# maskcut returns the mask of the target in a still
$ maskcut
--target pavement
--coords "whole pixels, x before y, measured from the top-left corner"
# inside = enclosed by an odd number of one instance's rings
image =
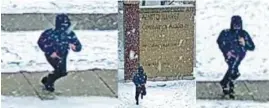
[[[55,84],[56,92],[60,92],[62,97],[63,96],[100,96],[117,97],[117,90],[118,92],[117,83],[117,71],[115,70],[90,70],[86,71],[74,72],[69,72],[67,76],[58,80]],[[22,72],[20,73],[1,73],[1,94],[7,96],[37,96],[37,98],[40,93],[41,95],[42,87],[40,81],[42,76],[44,76],[48,74],[48,72]]]
[[[16,31],[27,31],[40,30],[44,30],[49,28],[54,27],[56,14],[54,13],[25,13],[21,14],[1,14],[1,30],[6,31],[11,31],[9,32]],[[117,30],[118,28],[118,17],[117,13],[113,13],[111,14],[67,14],[70,18],[72,24],[76,23],[76,25],[73,30]]]
[[[235,91],[236,100],[251,100],[265,102],[265,101],[269,101],[269,80],[267,81],[262,81],[264,80],[258,81],[250,81],[244,80],[242,81],[238,81],[236,82]],[[222,90],[219,84],[219,82],[211,81],[197,81],[196,84],[196,95],[197,99],[217,100],[222,100]]]

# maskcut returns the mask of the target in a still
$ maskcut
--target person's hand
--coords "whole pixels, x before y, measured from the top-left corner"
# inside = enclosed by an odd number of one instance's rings
[[[228,53],[226,54],[229,60],[231,57],[235,57],[236,56],[232,54],[232,51],[228,51]]]
[[[77,49],[75,48],[77,47],[73,44],[69,44],[69,47],[73,50]]]
[[[243,37],[240,37],[239,42],[240,45],[245,46],[245,41]]]
[[[53,58],[59,58],[60,60],[60,58],[57,54],[56,52],[53,52],[50,57]]]

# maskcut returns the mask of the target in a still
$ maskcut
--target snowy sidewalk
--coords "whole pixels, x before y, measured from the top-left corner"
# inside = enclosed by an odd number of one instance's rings
[[[196,108],[269,108],[269,102],[261,102],[247,101],[231,100],[224,100],[226,101],[220,100],[196,100]]]
[[[246,100],[263,101],[269,101],[269,90],[268,92],[269,86],[269,81],[264,80],[262,81],[248,81],[245,80],[241,81],[237,81],[236,84],[235,90],[236,96],[236,100]],[[214,82],[204,81],[202,82],[197,82],[196,85],[196,93],[197,99],[204,99],[217,100],[221,100],[222,92],[219,82]]]
[[[73,72],[69,72],[68,76],[61,79],[55,83],[56,92],[57,91],[61,92],[62,97],[63,96],[105,96],[116,97],[117,95],[117,82],[116,78],[117,72],[116,70],[88,70],[90,71]],[[31,73],[13,73],[15,74],[7,73],[2,73],[1,76],[1,80],[2,84],[1,89],[1,94],[7,96],[38,96],[38,95],[41,91],[40,81],[41,77],[48,74],[48,72],[35,72]]]
[[[23,97],[3,96],[2,94],[1,103],[2,108],[48,108],[52,106],[56,108],[195,108],[195,81],[185,80],[181,80],[179,81],[158,81],[154,82],[150,81],[147,82],[147,94],[142,101],[140,99],[140,105],[136,105],[134,97],[135,93],[135,88],[133,83],[119,83],[119,98],[102,97],[90,96],[85,97],[81,96],[63,97],[57,97],[57,99],[44,101],[38,99],[32,96]],[[159,86],[164,85],[166,86]]]
[[[119,83],[119,99],[123,102],[116,108],[195,108],[195,81],[191,80],[180,80],[176,81],[148,81],[146,85],[147,91],[147,95],[142,99],[144,100],[140,100],[140,104],[139,106],[135,105],[135,87],[133,83],[132,82],[128,83]]]
[[[2,28],[0,28],[4,31],[27,31],[40,30],[44,30],[55,26],[55,21],[56,13],[25,13],[21,14],[1,14],[1,24]],[[118,17],[117,13],[105,14],[88,14],[84,13],[76,14],[68,13],[68,15],[70,19],[72,24],[76,23],[76,25],[73,30],[117,30],[118,26],[117,24],[118,22]]]

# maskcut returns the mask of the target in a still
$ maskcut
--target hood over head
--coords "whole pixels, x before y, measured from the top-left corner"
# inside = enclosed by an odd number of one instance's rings
[[[55,24],[57,30],[61,30],[64,31],[68,30],[68,29],[71,25],[71,24],[70,20],[66,14],[58,14],[56,17],[56,21],[55,22],[56,26]]]
[[[231,21],[231,29],[234,30],[239,30],[243,29],[242,22],[242,20],[240,16],[238,15],[234,15],[236,16],[232,16]]]
[[[143,74],[144,72],[144,70],[142,66],[139,66],[138,68],[138,72],[139,74]]]

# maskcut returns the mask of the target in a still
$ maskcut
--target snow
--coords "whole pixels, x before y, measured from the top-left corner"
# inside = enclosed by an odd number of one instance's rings
[[[16,32],[6,32],[2,31],[1,36],[2,40],[1,41],[1,72],[10,72],[29,71],[33,72],[34,71],[49,71],[53,70],[51,66],[47,63],[44,54],[38,46],[37,41],[40,35],[44,31],[38,31]],[[75,32],[82,45],[82,52],[75,52],[69,51],[68,59],[67,64],[67,70],[84,70],[96,68],[105,69],[117,69],[118,65],[117,54],[117,38],[118,32],[117,30],[111,31],[91,31],[77,30],[73,32]]]
[[[186,81],[182,80],[184,81],[180,81],[154,82],[148,82],[146,86],[147,90],[147,94],[144,98],[144,99],[140,101],[140,105],[139,106],[143,108],[179,108],[179,106],[182,108],[195,108],[195,105],[192,104],[195,103],[196,98],[195,93],[196,95],[195,81]],[[133,83],[120,83],[119,86],[119,97],[123,103],[120,106],[120,108],[132,108],[136,106],[135,103],[135,88]],[[157,85],[162,85],[166,83],[166,87],[161,87]]]
[[[59,108],[179,108],[180,105],[183,108],[195,108],[195,81],[170,81],[166,82],[147,82],[147,94],[142,101],[140,99],[140,105],[135,105],[135,101],[134,97],[135,93],[135,88],[133,83],[119,83],[119,98],[99,97],[59,97],[55,100],[42,101],[36,97],[18,97],[4,96],[2,95],[1,99],[1,103],[2,103],[1,107],[6,108],[48,108],[52,106]],[[166,83],[166,87],[160,87],[156,85],[162,85]]]
[[[241,75],[239,80],[269,80],[269,56],[268,58],[269,49],[268,44],[269,46],[269,19],[268,21],[269,13],[269,1],[265,0],[196,0],[197,7],[196,26],[196,63],[195,72],[196,80],[202,81],[205,80],[221,80],[227,69],[227,66],[224,60],[224,58],[216,43],[217,38],[222,29],[226,29],[230,27],[230,20],[231,16],[236,15],[241,15],[243,22],[243,27],[251,36],[257,48],[252,52],[248,52],[245,58],[241,63],[239,68]]]
[[[213,100],[208,101],[210,100],[197,100],[196,103],[196,108],[269,108],[269,102],[262,102],[246,101],[233,101],[229,100],[225,101],[221,100],[223,101],[216,100],[212,101]]]
[[[6,14],[23,13],[106,13],[104,14],[111,13],[117,13],[118,7],[118,1],[116,0],[78,0],[80,1],[74,0],[1,0],[2,3],[1,8],[1,12]]]
[[[117,104],[121,103],[119,102],[121,101],[115,98],[103,97],[57,97],[57,99],[55,100],[49,100],[43,101],[35,97],[18,97],[2,96],[1,99],[1,107],[4,108],[52,108],[53,105],[53,108],[116,108]]]

